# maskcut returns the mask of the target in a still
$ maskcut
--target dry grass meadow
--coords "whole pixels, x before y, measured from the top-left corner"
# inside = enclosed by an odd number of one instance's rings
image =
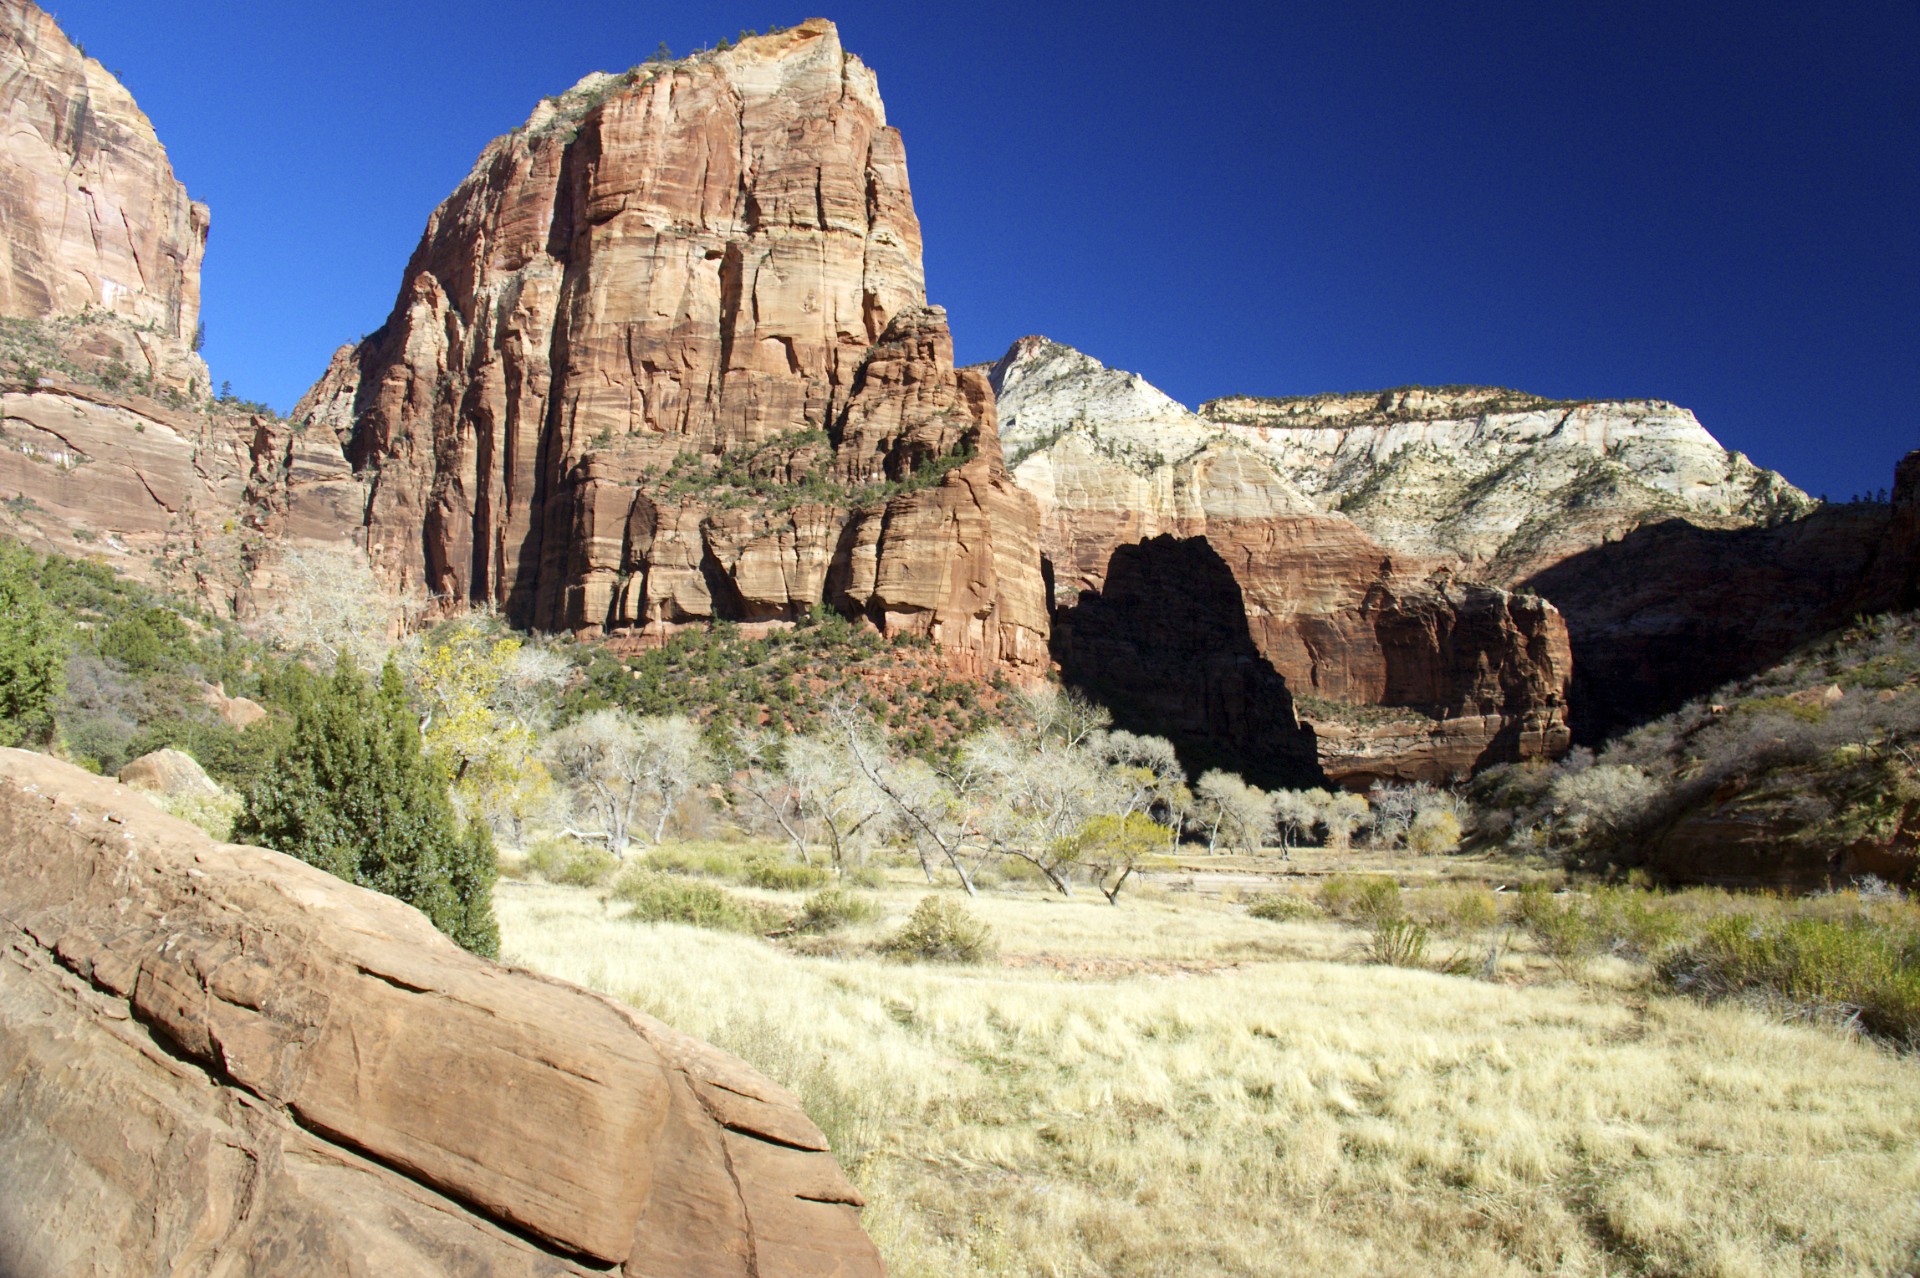
[[[1172,874],[1113,909],[1095,894],[1069,902],[1011,884],[972,903],[1002,942],[998,961],[971,967],[908,965],[871,956],[868,944],[898,925],[927,889],[899,870],[875,894],[887,914],[814,953],[757,938],[633,920],[600,890],[504,879],[496,898],[506,959],[607,992],[733,1051],[800,1095],[869,1201],[865,1220],[897,1278],[1432,1274],[1713,1275],[1920,1273],[1920,1060],[1834,1030],[1656,994],[1629,963],[1604,959],[1575,981],[1516,945],[1486,979],[1368,964],[1361,930],[1329,919],[1267,923],[1224,894]]]

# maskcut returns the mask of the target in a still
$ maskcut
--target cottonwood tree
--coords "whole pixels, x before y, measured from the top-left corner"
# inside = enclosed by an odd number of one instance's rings
[[[888,747],[868,714],[842,699],[827,706],[825,715],[829,737],[858,771],[883,798],[898,827],[911,839],[929,883],[936,882],[935,860],[942,860],[954,871],[968,896],[977,895],[972,872],[963,855],[970,830],[963,797],[969,789],[964,778],[957,784],[919,760],[899,757]]]
[[[971,830],[986,852],[1032,864],[1063,896],[1072,896],[1072,869],[1080,849],[1070,836],[1097,813],[1123,802],[1126,787],[1093,749],[1069,744],[1058,737],[1024,738],[996,729],[971,739],[962,749]]]
[[[1312,791],[1280,790],[1270,796],[1273,826],[1279,835],[1284,855],[1314,828],[1318,821],[1319,806]]]
[[[1317,790],[1312,792],[1318,824],[1326,831],[1326,846],[1331,849],[1344,851],[1351,847],[1353,833],[1368,821],[1370,808],[1365,796],[1346,791]]]
[[[396,653],[415,691],[426,749],[449,771],[455,805],[465,816],[480,815],[494,825],[511,827],[517,835],[524,821],[544,805],[552,793],[552,779],[538,755],[539,734],[546,727],[553,702],[552,688],[564,675],[568,664],[559,655],[504,634],[484,615],[472,615],[438,628],[404,646]]]
[[[1091,818],[1062,842],[1066,845],[1057,856],[1062,863],[1084,865],[1110,904],[1118,906],[1121,891],[1142,858],[1150,855],[1168,840],[1169,830],[1142,811],[1123,814],[1103,813]]]
[[[291,651],[311,654],[330,665],[344,655],[365,669],[383,665],[399,637],[413,628],[423,614],[425,601],[416,596],[396,594],[377,579],[362,550],[347,545],[331,549],[304,548],[285,551],[270,571],[279,588],[270,612],[272,640]]]
[[[1258,849],[1271,822],[1272,807],[1267,795],[1235,774],[1216,769],[1204,773],[1194,788],[1196,815],[1208,831],[1208,852],[1214,852],[1219,839],[1224,836],[1230,844],[1249,854]]]
[[[666,827],[679,800],[716,777],[714,762],[696,725],[684,716],[633,717],[619,710],[594,711],[553,734],[548,741],[548,757],[557,772],[573,786],[576,795],[603,828],[575,834],[604,840],[615,856],[623,858],[637,831],[657,846],[664,838]],[[640,820],[647,815],[654,820],[650,831]]]

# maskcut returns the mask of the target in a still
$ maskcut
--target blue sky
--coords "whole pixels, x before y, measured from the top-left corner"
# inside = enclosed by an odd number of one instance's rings
[[[322,370],[332,350],[383,322],[426,216],[465,174],[481,146],[587,71],[632,66],[665,41],[675,52],[823,12],[879,77],[891,121],[904,131],[933,300],[949,307],[961,361],[993,359],[1017,336],[1038,331],[1141,374],[1187,404],[1226,393],[1292,394],[1416,383],[1488,382],[1559,396],[1657,396],[1693,408],[1723,442],[1835,499],[1888,485],[1894,460],[1920,443],[1920,5],[1911,0],[1835,0],[1827,5],[1617,0],[1603,5],[1314,3],[1243,5],[845,3],[791,10],[759,4],[530,0],[302,5],[65,0],[52,6],[66,30],[126,81],[154,122],[190,192],[214,209],[204,302],[214,377],[285,409]]]

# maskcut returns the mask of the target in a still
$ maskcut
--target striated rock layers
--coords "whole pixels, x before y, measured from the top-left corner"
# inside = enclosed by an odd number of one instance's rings
[[[428,224],[386,326],[336,360],[295,413],[301,425],[332,434],[371,485],[366,538],[377,569],[393,582],[454,600],[498,603],[513,620],[541,628],[651,635],[712,618],[780,622],[821,604],[869,618],[883,629],[931,636],[959,668],[1042,669],[1048,628],[1032,504],[1002,466],[991,391],[980,372],[955,370],[943,311],[925,306],[920,244],[899,133],[888,126],[872,72],[842,49],[832,24],[818,20],[723,51],[583,81],[491,146]]]
[[[102,559],[120,571],[194,593],[227,612],[249,611],[259,570],[271,550],[327,548],[353,554],[350,533],[364,522],[365,492],[332,437],[298,436],[285,422],[207,400],[208,370],[191,348],[198,321],[200,269],[208,223],[206,207],[190,202],[150,125],[123,86],[70,42],[50,17],[26,0],[0,0],[0,73],[5,79],[0,150],[0,500],[0,527],[33,545]]]
[[[40,755],[0,750],[0,1182],[0,1272],[25,1277],[77,1273],[643,1275],[676,1278],[882,1276],[885,1268],[859,1226],[856,1195],[793,1097],[731,1058],[604,997],[465,955],[410,908],[270,851],[216,844],[122,788]]]
[[[1557,401],[1499,388],[1442,387],[1277,399],[1237,396],[1206,402],[1199,414],[1257,450],[1318,504],[1340,511],[1393,550],[1449,563],[1477,578],[1512,587],[1565,558],[1651,522],[1682,516],[1702,527],[1733,528],[1778,523],[1804,514],[1817,504],[1783,478],[1719,444],[1687,409],[1652,400]]]
[[[0,226],[0,314],[38,321],[93,311],[114,321],[92,326],[88,350],[102,362],[120,360],[132,375],[145,375],[162,388],[207,390],[207,369],[190,350],[199,316],[199,273],[210,219],[206,206],[192,202],[173,172],[152,126],[122,84],[68,40],[52,18],[28,0],[0,0]]]
[[[1039,337],[1018,342],[991,372],[1016,479],[1040,503],[1042,543],[1062,617],[1083,592],[1105,590],[1118,549],[1156,537],[1203,538],[1233,577],[1252,644],[1284,681],[1317,735],[1320,764],[1333,779],[1355,786],[1377,779],[1445,780],[1487,763],[1558,754],[1568,745],[1564,694],[1571,667],[1565,628],[1555,610],[1540,600],[1461,580],[1444,568],[1387,550],[1348,519],[1321,509],[1289,482],[1268,457],[1231,432],[1203,421],[1134,375],[1105,368],[1085,355]],[[1086,617],[1074,620],[1076,661],[1087,653]]]

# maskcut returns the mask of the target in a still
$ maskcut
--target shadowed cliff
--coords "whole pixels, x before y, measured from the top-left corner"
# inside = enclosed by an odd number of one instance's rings
[[[1113,550],[1102,591],[1087,591],[1054,613],[1053,652],[1067,686],[1110,708],[1119,727],[1169,738],[1191,777],[1211,767],[1225,767],[1266,788],[1323,785],[1312,730],[1298,721],[1287,683],[1260,654],[1250,635],[1242,592],[1228,566],[1205,539],[1164,535]]]

